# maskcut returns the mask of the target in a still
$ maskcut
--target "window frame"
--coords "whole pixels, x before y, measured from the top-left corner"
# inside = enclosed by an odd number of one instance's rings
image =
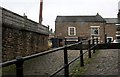
[[[100,26],[90,26],[90,34],[93,35],[98,35],[96,36],[100,35]],[[96,33],[92,34],[92,28],[97,28],[98,32],[98,34],[94,34]]]
[[[76,27],[68,27],[68,34],[69,36],[76,36]],[[70,30],[71,28],[74,29],[74,34],[72,35],[71,34]]]

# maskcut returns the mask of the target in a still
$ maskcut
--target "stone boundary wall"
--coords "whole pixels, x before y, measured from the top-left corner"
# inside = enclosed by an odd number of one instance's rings
[[[2,38],[2,61],[6,61],[14,59],[18,56],[25,56],[37,53],[42,51],[47,50],[48,42],[48,27],[47,27],[43,25],[41,25],[29,19],[26,18],[28,17],[21,16],[17,14],[5,9],[0,7],[0,12],[2,12],[2,15],[0,16],[0,20],[2,20],[2,24],[0,28],[2,28],[1,36]]]
[[[0,64],[2,61],[2,18],[1,20],[2,16],[2,11],[0,9]],[[2,68],[0,68],[0,77],[2,76]]]

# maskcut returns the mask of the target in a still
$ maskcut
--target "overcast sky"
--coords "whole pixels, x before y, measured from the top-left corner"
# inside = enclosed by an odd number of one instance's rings
[[[118,9],[118,4],[119,0],[43,0],[43,24],[45,25],[49,25],[54,31],[55,26],[55,22],[56,16],[73,15],[96,15],[98,12],[102,17],[107,18],[115,18],[117,17]],[[39,21],[39,6],[40,0],[0,0],[0,6],[1,6],[18,14],[23,15],[24,12],[28,17],[30,19],[37,22]]]

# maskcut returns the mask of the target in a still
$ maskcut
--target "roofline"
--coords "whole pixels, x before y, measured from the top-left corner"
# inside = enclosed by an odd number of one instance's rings
[[[104,18],[104,19],[106,22],[106,24],[115,24],[119,24],[118,21],[114,23],[108,22],[110,23],[107,23],[106,19],[114,19],[118,20],[118,18]]]
[[[0,8],[1,9],[2,9],[1,5]]]
[[[97,16],[102,17],[100,18],[104,20],[102,21],[96,21],[98,20],[94,21],[94,22],[106,22],[106,21],[102,16],[97,13],[97,15],[74,15],[64,16],[58,15],[55,20],[56,23],[58,17],[74,17],[72,18],[77,17],[99,17]],[[61,21],[64,22],[76,22],[74,21]],[[85,21],[88,22],[93,22],[93,21]],[[83,21],[79,21],[77,22],[81,22]]]
[[[119,19],[117,18],[103,18],[106,19]]]
[[[61,16],[58,15],[57,17],[96,17],[96,15],[76,15],[64,16],[65,15]]]
[[[55,22],[85,22],[83,21],[56,21],[55,19]],[[101,22],[104,23],[102,22],[106,23],[106,21],[84,21],[87,22]]]
[[[21,15],[10,10],[3,8],[1,9],[9,12],[17,16],[24,18],[25,17]],[[39,24],[38,22],[32,20],[32,19],[26,18],[32,22]]]

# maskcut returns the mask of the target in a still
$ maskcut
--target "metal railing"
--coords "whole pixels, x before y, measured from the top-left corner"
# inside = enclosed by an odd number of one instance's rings
[[[98,39],[97,40],[96,38],[97,42],[96,44],[94,43],[95,39],[93,40],[92,41],[93,41],[91,45],[91,41],[91,40],[80,41],[79,39],[78,43],[70,44],[71,45],[66,45],[66,41],[65,44],[63,47],[56,48],[51,50],[45,51],[37,54],[29,55],[31,56],[21,57],[17,57],[16,59],[9,61],[1,63],[0,62],[0,66],[4,67],[9,66],[15,64],[16,66],[16,77],[24,77],[23,71],[23,67],[24,61],[35,58],[39,56],[48,55],[46,54],[52,53],[59,50],[64,50],[64,66],[63,66],[49,76],[52,77],[56,75],[58,73],[64,69],[64,75],[65,77],[69,77],[69,65],[76,61],[76,60],[80,59],[80,66],[83,67],[84,65],[84,59],[83,58],[84,54],[88,52],[88,55],[90,59],[91,57],[91,51],[92,49],[94,54],[95,52],[96,47],[97,49]],[[67,51],[69,47],[73,47],[71,46],[79,46],[80,48],[80,55],[69,62],[68,61],[68,55]],[[86,50],[83,54],[83,49],[82,45],[83,47],[82,43],[84,42],[88,42],[88,46],[87,51]]]

